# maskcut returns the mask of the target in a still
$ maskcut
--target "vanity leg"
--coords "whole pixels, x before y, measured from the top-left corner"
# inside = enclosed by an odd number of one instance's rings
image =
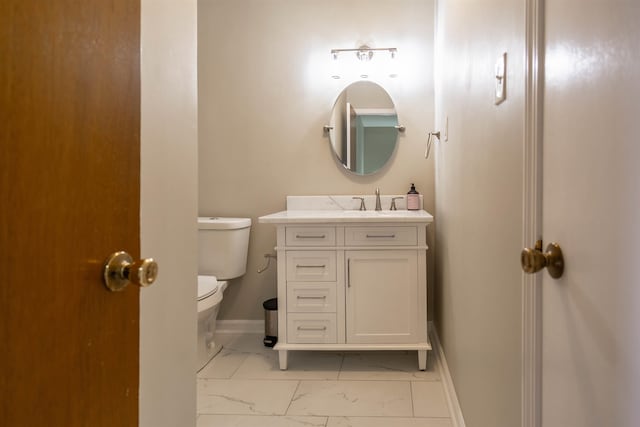
[[[287,370],[288,358],[288,350],[278,350],[279,354],[279,362],[280,370]]]
[[[418,350],[418,359],[419,369],[420,371],[424,371],[426,370],[427,362],[427,350]]]

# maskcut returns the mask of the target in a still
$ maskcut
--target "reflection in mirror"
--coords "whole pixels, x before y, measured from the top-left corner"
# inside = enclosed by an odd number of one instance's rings
[[[346,169],[359,175],[371,174],[381,169],[391,157],[395,149],[398,135],[398,120],[396,111],[392,100],[386,91],[378,84],[368,81],[359,81],[349,85],[338,97],[334,105],[329,125],[329,136],[334,153],[339,161]]]

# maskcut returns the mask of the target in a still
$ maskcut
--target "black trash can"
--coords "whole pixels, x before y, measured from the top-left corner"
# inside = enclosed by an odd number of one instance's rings
[[[263,302],[264,313],[265,319],[265,337],[263,342],[266,347],[274,347],[277,342],[278,321],[277,304],[277,298],[272,298]]]

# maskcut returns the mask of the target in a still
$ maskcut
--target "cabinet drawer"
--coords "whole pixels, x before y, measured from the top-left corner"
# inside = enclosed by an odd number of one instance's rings
[[[336,253],[333,251],[286,251],[286,273],[287,281],[301,281],[305,282],[312,281],[321,281],[330,282],[336,280]]]
[[[336,315],[319,313],[310,314],[304,313],[294,313],[288,314],[287,325],[288,343],[337,343],[337,328]]]
[[[307,226],[301,227],[291,226],[287,226],[285,233],[287,246],[334,246],[336,241],[336,233],[334,227],[311,227]]]
[[[367,227],[347,227],[345,230],[345,245],[350,246],[384,246],[417,245],[417,228],[414,226],[393,226],[387,227],[383,226]]]
[[[289,282],[287,285],[287,312],[327,312],[336,313],[336,282],[322,283],[323,282],[314,283],[308,283]]]

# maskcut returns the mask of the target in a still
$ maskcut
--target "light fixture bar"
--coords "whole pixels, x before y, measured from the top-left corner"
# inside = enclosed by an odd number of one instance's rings
[[[362,46],[358,48],[346,49],[332,49],[331,52],[332,55],[336,56],[340,53],[345,52],[351,52],[362,53],[378,51],[387,51],[394,57],[397,52],[397,48],[371,48],[367,46]]]
[[[358,48],[338,49],[331,49],[332,63],[333,72],[331,77],[335,79],[339,79],[346,73],[349,75],[357,75],[363,79],[367,79],[373,74],[379,77],[385,75],[391,78],[397,77],[396,66],[396,58],[398,49],[394,47],[372,48],[366,45],[362,45]],[[378,53],[374,59],[374,52]],[[353,56],[345,53],[353,53]]]

